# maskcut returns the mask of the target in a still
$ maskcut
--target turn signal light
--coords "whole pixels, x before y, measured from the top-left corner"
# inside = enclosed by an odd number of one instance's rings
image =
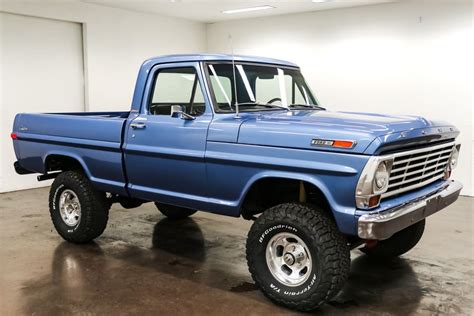
[[[372,207],[376,206],[378,205],[380,201],[380,197],[381,197],[380,195],[376,195],[371,197],[370,196],[369,203],[369,208]]]
[[[332,145],[332,147],[345,148],[352,148],[355,142],[351,141],[335,140]]]
[[[444,179],[447,180],[450,178],[451,174],[451,170],[450,168],[446,168],[444,172]]]
[[[10,137],[11,135],[11,139],[15,140],[16,138],[17,140],[17,134],[15,133],[11,133]]]

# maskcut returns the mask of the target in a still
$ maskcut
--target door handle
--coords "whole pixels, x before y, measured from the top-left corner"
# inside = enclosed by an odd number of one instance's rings
[[[146,127],[145,123],[131,123],[130,126],[131,128],[136,129],[144,129]]]

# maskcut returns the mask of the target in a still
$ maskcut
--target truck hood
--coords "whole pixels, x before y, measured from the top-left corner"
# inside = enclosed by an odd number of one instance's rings
[[[428,120],[422,117],[394,115],[386,115],[371,113],[362,113],[304,110],[300,111],[276,112],[261,114],[255,117],[249,118],[242,123],[237,142],[244,144],[320,150],[330,150],[357,153],[372,153],[366,151],[373,142],[375,146],[370,146],[372,151],[386,143],[398,140],[402,137],[406,139],[431,136],[435,138],[447,137],[457,132],[452,125],[444,122]],[[320,147],[311,145],[312,139],[335,140],[348,140],[357,142],[352,149],[338,149],[330,147]]]

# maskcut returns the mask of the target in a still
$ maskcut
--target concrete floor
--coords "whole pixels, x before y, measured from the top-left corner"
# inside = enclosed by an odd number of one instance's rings
[[[0,194],[0,315],[32,314],[39,315],[69,314],[78,313],[82,315],[101,314],[209,314],[216,315],[247,314],[258,315],[295,313],[272,304],[255,287],[247,270],[244,245],[247,232],[251,223],[245,220],[200,213],[183,222],[175,223],[166,220],[150,202],[137,209],[126,210],[117,205],[113,206],[106,232],[92,244],[79,246],[64,242],[56,233],[50,221],[47,204],[48,188]],[[321,309],[318,313],[359,315],[400,314],[441,314],[472,315],[474,311],[473,279],[474,273],[473,232],[473,198],[462,197],[456,204],[429,218],[425,236],[416,248],[401,258],[384,265],[374,264],[356,250],[352,252],[352,268],[348,283],[338,297]]]

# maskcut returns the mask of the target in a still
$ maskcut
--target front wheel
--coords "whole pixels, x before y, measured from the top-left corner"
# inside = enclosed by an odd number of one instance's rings
[[[250,230],[247,241],[247,261],[252,277],[263,293],[274,302],[283,306],[303,311],[314,310],[332,298],[340,291],[346,280],[350,269],[350,253],[346,241],[339,232],[334,222],[315,207],[301,204],[289,203],[272,207],[257,218]]]

